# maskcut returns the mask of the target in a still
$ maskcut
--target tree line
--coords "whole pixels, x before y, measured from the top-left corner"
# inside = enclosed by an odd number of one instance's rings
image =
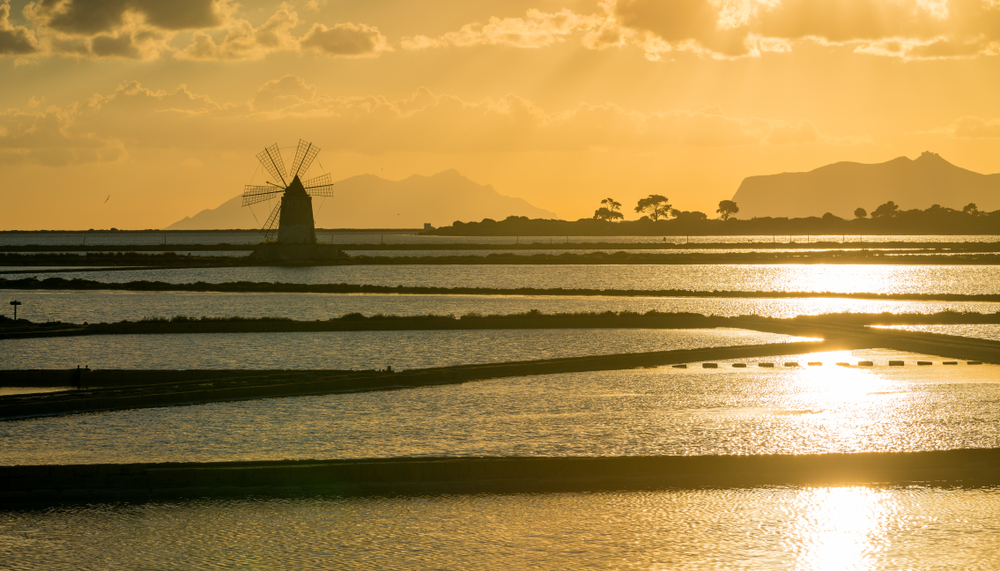
[[[784,217],[756,217],[748,220],[738,219],[739,207],[733,200],[721,200],[714,219],[699,211],[681,211],[673,208],[666,196],[653,194],[638,201],[633,211],[642,215],[638,220],[625,221],[621,203],[611,198],[603,199],[592,217],[575,221],[536,219],[513,215],[502,221],[487,218],[479,222],[454,222],[452,226],[435,229],[427,233],[442,235],[519,235],[527,236],[634,235],[771,235],[958,234],[1000,234],[1000,210],[989,212],[980,211],[975,203],[971,203],[958,210],[935,204],[926,209],[903,210],[893,201],[888,201],[869,213],[862,206],[855,210],[853,219],[841,218],[829,212],[819,217],[788,218]]]

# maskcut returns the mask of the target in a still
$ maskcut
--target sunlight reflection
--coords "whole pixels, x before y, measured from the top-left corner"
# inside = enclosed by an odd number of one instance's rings
[[[821,488],[802,490],[793,506],[797,514],[792,539],[802,569],[821,570],[863,569],[869,567],[886,544],[888,522],[898,508],[896,500],[887,492],[861,487]]]
[[[894,284],[887,273],[872,272],[866,265],[820,265],[810,268],[809,272],[795,272],[788,276],[790,281],[789,286],[792,291],[841,292],[878,292],[895,291]]]

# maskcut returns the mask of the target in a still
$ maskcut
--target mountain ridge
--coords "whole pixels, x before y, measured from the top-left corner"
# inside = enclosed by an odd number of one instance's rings
[[[959,210],[968,203],[976,203],[980,210],[1000,210],[1000,174],[981,174],[952,164],[936,153],[925,151],[916,160],[903,156],[881,163],[872,164],[843,161],[822,166],[807,172],[791,172],[746,177],[732,198],[740,208],[740,218],[767,217],[797,217],[820,216],[827,212],[846,218],[852,218],[855,209],[861,207],[869,212],[891,200],[904,209],[927,208],[934,204]]]
[[[391,181],[370,173],[352,176],[334,183],[334,198],[314,198],[313,205],[317,228],[420,228],[426,222],[436,226],[449,224],[456,220],[502,219],[513,215],[540,218],[557,218],[554,213],[534,206],[522,198],[501,195],[491,184],[478,184],[463,176],[454,168],[431,175],[413,174],[398,181]],[[275,202],[263,203],[256,207],[241,207],[241,194],[212,209],[206,209],[167,226],[168,230],[253,229],[263,226]]]

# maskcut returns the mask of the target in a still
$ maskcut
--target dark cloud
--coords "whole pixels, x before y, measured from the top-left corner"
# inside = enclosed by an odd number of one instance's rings
[[[620,0],[615,6],[616,14],[623,25],[633,29],[653,32],[665,41],[676,42],[692,39],[703,40],[709,37],[715,30],[718,17],[717,11],[705,0],[678,0],[667,2],[652,0]]]
[[[90,35],[112,31],[124,24],[126,12],[132,12],[143,15],[150,25],[170,30],[205,28],[218,26],[222,23],[221,6],[216,0],[70,0],[62,2],[46,0],[35,6],[33,14],[45,18],[48,27],[67,34]]]
[[[315,24],[300,41],[302,48],[313,49],[331,55],[354,57],[373,56],[388,48],[387,39],[374,27],[367,26],[363,24],[344,23],[335,25],[331,28],[321,24]]]
[[[94,37],[91,41],[91,50],[94,56],[101,57],[117,57],[137,59],[142,58],[142,54],[138,48],[133,42],[131,36],[124,34],[117,37],[102,35]]]
[[[5,3],[0,5],[0,55],[21,55],[35,53],[39,50],[34,34],[23,26],[12,26],[9,22],[10,5]]]
[[[163,29],[174,30],[217,27],[223,23],[222,6],[215,0],[172,0],[168,1],[160,0],[137,0],[136,3],[147,18],[148,23]]]

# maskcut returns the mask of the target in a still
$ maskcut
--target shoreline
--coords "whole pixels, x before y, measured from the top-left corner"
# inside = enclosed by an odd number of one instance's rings
[[[0,319],[0,339],[18,339],[99,335],[153,335],[178,334],[374,331],[546,329],[702,329],[725,328],[746,329],[784,327],[863,327],[872,325],[1000,324],[1000,314],[942,312],[933,314],[870,314],[860,313],[801,316],[786,319],[751,316],[726,317],[691,313],[662,313],[654,310],[641,314],[630,311],[593,313],[546,314],[533,310],[525,313],[490,315],[468,314],[462,316],[446,315],[399,316],[350,314],[325,320],[302,321],[278,318],[194,318],[181,316],[109,323],[81,324],[56,322],[12,324],[9,319]]]
[[[312,495],[349,496],[542,493],[779,486],[871,485],[878,486],[923,485],[940,486],[983,487],[1000,485],[1000,449],[959,449],[938,451],[835,453],[806,455],[690,456],[501,457],[415,457],[372,459],[253,461],[0,466],[0,507],[11,508],[91,502],[141,502],[183,498],[307,496]]]
[[[17,386],[22,378],[41,386],[45,382],[67,386],[80,382],[84,388],[55,392],[19,394],[0,396],[0,422],[39,417],[133,409],[325,394],[396,390],[522,376],[654,367],[701,361],[771,357],[854,347],[849,341],[803,341],[796,342],[558,358],[550,359],[450,366],[394,371],[255,370],[234,374],[230,371],[159,371],[149,375],[143,370],[0,370],[0,382],[5,386]]]
[[[753,291],[706,291],[669,289],[655,290],[563,288],[501,288],[382,285],[335,283],[331,284],[304,284],[280,282],[249,282],[245,281],[210,283],[201,281],[192,283],[173,283],[141,280],[125,282],[105,282],[76,278],[49,277],[41,280],[33,277],[12,279],[0,276],[0,290],[92,291],[97,290],[144,292],[208,292],[231,293],[301,293],[366,294],[443,295],[620,297],[755,298],[822,298],[903,301],[939,301],[1000,302],[1000,294],[933,294],[911,293],[888,294],[868,293]],[[117,268],[118,272],[144,268]]]

